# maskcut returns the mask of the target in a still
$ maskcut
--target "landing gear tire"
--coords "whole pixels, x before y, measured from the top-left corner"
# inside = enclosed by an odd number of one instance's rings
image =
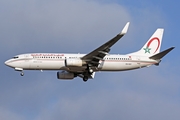
[[[22,76],[24,76],[24,73],[22,72],[19,74]]]
[[[85,83],[88,79],[88,77],[86,76],[85,77],[84,75],[83,80]]]

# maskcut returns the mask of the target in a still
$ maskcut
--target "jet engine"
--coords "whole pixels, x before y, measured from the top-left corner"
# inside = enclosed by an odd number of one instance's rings
[[[60,72],[57,72],[57,78],[60,79],[73,79],[75,77],[74,73],[71,73],[64,71]]]
[[[65,59],[65,66],[68,67],[79,67],[83,66],[83,61],[80,59]]]

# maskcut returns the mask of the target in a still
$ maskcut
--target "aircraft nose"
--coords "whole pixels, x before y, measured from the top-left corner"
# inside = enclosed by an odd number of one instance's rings
[[[6,66],[8,64],[6,60],[4,63]]]
[[[5,65],[10,66],[9,64],[9,60],[8,60],[4,62]]]

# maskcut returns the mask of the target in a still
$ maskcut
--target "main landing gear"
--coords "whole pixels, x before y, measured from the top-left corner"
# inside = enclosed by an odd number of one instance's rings
[[[83,78],[84,83],[85,82],[90,78],[92,78],[90,76],[92,75],[94,71],[93,70],[91,67],[90,68],[88,64],[85,72],[84,71]]]
[[[84,83],[85,82],[88,80],[88,76],[84,76],[83,79]]]
[[[92,74],[93,72],[93,71],[90,67],[88,70],[89,74]]]

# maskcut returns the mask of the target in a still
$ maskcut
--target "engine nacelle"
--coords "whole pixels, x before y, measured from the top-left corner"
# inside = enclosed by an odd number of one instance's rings
[[[65,62],[65,66],[68,67],[79,67],[83,66],[83,61],[80,59],[66,59]]]
[[[71,73],[64,71],[60,72],[57,72],[57,78],[60,79],[73,79],[75,77],[74,73]]]

